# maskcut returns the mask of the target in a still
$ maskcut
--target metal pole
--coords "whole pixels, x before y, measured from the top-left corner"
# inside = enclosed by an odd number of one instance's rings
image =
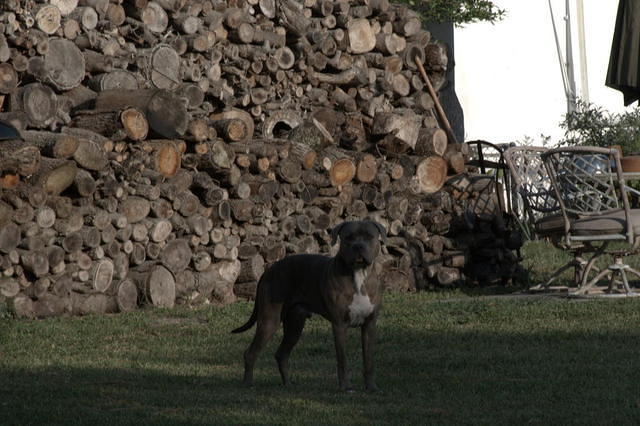
[[[576,108],[576,89],[573,56],[571,29],[570,4],[570,0],[565,0],[565,7],[566,13],[565,17],[566,37],[566,64],[569,92],[567,98],[567,109],[568,113],[575,112]]]
[[[583,0],[576,0],[576,6],[578,25],[578,42],[580,62],[580,71],[581,93],[581,99],[588,103],[589,103],[588,68],[587,67],[586,42],[585,37],[584,8]]]

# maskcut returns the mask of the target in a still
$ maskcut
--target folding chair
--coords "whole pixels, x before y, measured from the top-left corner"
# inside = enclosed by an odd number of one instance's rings
[[[601,279],[609,277],[608,294],[636,295],[629,286],[627,272],[640,277],[640,273],[625,262],[626,258],[640,251],[640,209],[631,209],[628,195],[629,189],[625,183],[618,150],[594,147],[567,147],[550,150],[541,155],[551,180],[562,215],[564,224],[563,236],[564,244],[569,247],[575,244],[585,244],[596,248],[593,255],[584,267],[579,288],[569,295],[583,295],[592,293]],[[595,263],[604,253],[613,256],[613,263],[589,279]],[[610,248],[612,242],[620,243]]]

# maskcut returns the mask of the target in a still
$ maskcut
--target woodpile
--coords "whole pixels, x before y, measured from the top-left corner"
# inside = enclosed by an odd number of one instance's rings
[[[447,60],[445,47],[432,40],[412,10],[385,0],[340,1],[318,0],[49,0],[4,0],[0,6],[0,117],[20,130],[22,139],[0,141],[0,303],[19,318],[129,311],[143,304],[172,308],[175,304],[225,304],[254,293],[257,279],[268,265],[290,253],[330,253],[329,229],[345,219],[372,218],[386,226],[391,237],[383,255],[385,284],[392,289],[407,290],[457,285],[468,277],[481,283],[512,278],[516,263],[508,243],[509,230],[497,219],[494,186],[465,172],[466,144],[450,144],[433,113],[434,100],[424,89],[415,59],[422,61],[436,90],[443,86]]]

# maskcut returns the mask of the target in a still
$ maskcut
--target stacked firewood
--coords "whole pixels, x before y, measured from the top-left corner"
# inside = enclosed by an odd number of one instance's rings
[[[408,290],[511,279],[517,266],[507,228],[501,220],[492,183],[465,172],[466,144],[449,144],[432,111],[434,100],[425,92],[415,59],[423,62],[436,89],[442,86],[448,59],[443,46],[433,41],[412,10],[386,1],[276,0],[123,0],[51,0],[47,2],[8,0],[0,4],[0,118],[19,128],[22,138],[0,141],[0,306],[6,305],[16,315],[25,317],[129,311],[145,303],[168,308],[176,304],[231,303],[237,296],[252,297],[259,276],[268,265],[290,253],[331,253],[329,230],[342,220],[372,218],[386,226],[390,237],[382,258],[384,281],[390,289]]]

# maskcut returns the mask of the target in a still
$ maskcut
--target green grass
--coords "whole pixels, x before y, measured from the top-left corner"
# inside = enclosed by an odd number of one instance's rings
[[[387,294],[379,325],[376,365],[380,393],[369,394],[362,391],[361,364],[357,329],[350,332],[349,353],[356,393],[346,394],[337,390],[333,344],[329,323],[316,317],[309,321],[302,339],[291,356],[293,387],[281,387],[274,358],[277,337],[262,355],[257,365],[255,386],[249,390],[241,387],[242,355],[254,331],[234,336],[228,331],[246,320],[252,305],[243,302],[224,308],[149,310],[111,316],[92,316],[35,321],[0,319],[0,424],[387,424],[640,424],[640,301],[634,299],[578,301],[543,297],[470,297],[461,292],[442,294]]]

